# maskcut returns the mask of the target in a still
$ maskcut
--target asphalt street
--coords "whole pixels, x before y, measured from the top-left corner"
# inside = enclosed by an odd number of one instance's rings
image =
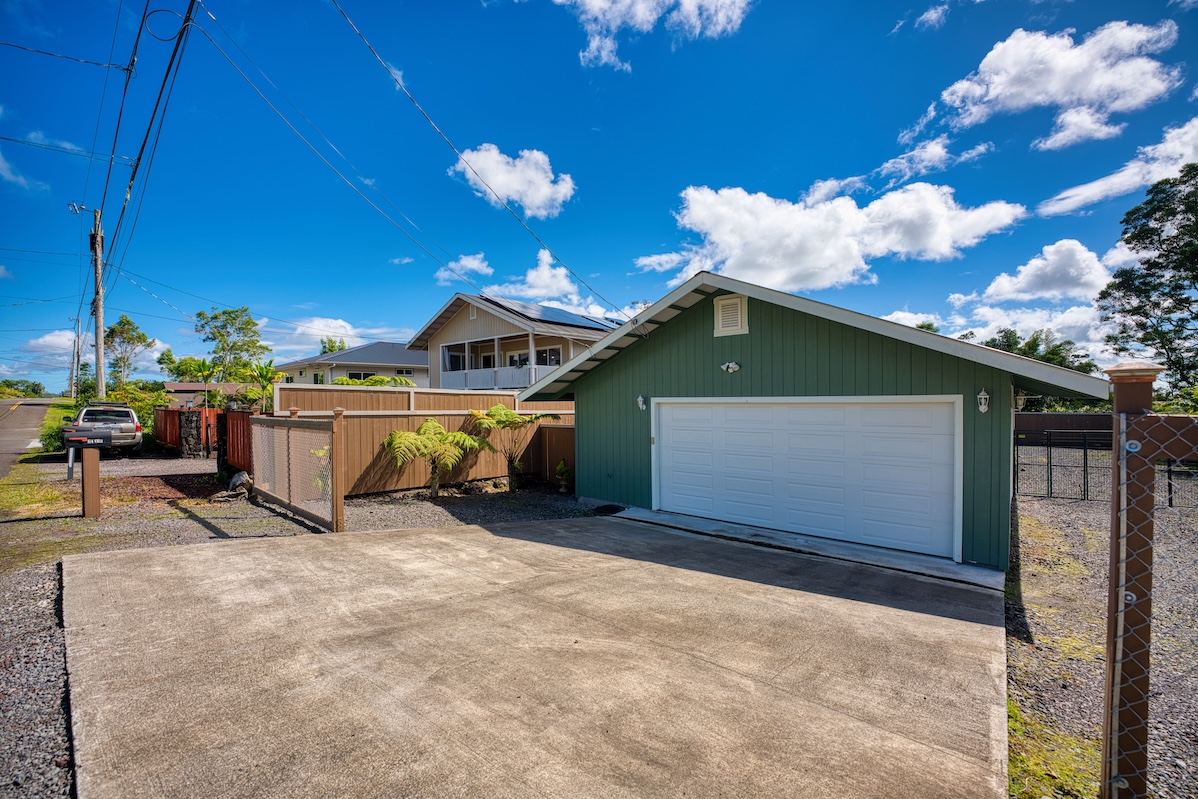
[[[46,407],[55,400],[49,398],[0,399],[0,477],[6,476],[18,458],[27,452],[30,443],[38,438],[40,425],[46,411]]]

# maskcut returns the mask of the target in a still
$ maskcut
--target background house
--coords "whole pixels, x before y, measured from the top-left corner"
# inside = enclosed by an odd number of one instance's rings
[[[1098,378],[715,275],[702,272],[521,394],[520,399],[574,399],[576,411],[576,487],[580,497],[918,553],[1005,570],[1008,565],[1015,391],[1078,398],[1107,398],[1109,383]]]
[[[276,366],[277,370],[285,374],[284,383],[328,384],[338,377],[361,379],[377,375],[388,377],[401,376],[410,379],[419,387],[429,387],[428,352],[410,349],[407,345],[394,342],[373,342],[336,352],[332,352],[293,361]]]
[[[450,389],[521,389],[530,385],[618,326],[618,321],[579,315],[555,308],[500,298],[457,293],[412,339],[408,348],[427,351],[431,387]]]

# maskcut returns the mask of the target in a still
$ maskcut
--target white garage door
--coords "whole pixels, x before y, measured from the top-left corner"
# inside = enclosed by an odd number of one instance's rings
[[[952,558],[956,529],[955,405],[943,397],[934,401],[890,402],[768,402],[704,403],[659,401],[656,405],[657,508],[668,511]]]

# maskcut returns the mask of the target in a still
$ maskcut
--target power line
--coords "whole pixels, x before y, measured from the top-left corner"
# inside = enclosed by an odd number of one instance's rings
[[[75,252],[61,252],[21,249],[2,247],[0,247],[0,251],[47,255],[62,256],[66,256],[73,257],[79,254]]]
[[[146,0],[146,9],[143,13],[142,19],[137,30],[131,52],[128,70],[126,72],[122,93],[113,135],[112,154],[115,155],[128,90],[137,56],[137,52],[142,32],[146,25],[149,0]],[[110,162],[106,173],[104,190],[102,194],[100,208],[104,209],[105,205],[112,168],[112,162]],[[136,161],[133,168],[136,174]],[[120,9],[118,9],[118,22],[119,20]]]
[[[481,291],[480,287],[472,280],[456,270],[434,253],[361,191],[351,180],[326,158],[266,96],[258,87],[201,26],[196,25],[197,28],[289,129],[329,168],[352,190],[373,208],[414,244],[440,265],[468,284]],[[413,222],[400,212],[413,227],[417,227]],[[205,11],[215,22],[215,18],[205,7]],[[330,144],[336,152],[336,147]],[[387,201],[394,208],[394,204]]]
[[[110,63],[103,63],[67,55],[50,52],[8,42],[0,42],[0,45],[11,47],[29,52],[43,55],[101,67],[122,70],[131,71],[131,66],[127,67],[123,65]]]
[[[563,261],[553,250],[509,204],[477,171],[419,103],[385,61],[336,0],[330,0],[351,28],[395,83],[430,125],[460,160],[501,205],[533,238],[544,249],[576,279],[593,294],[622,316],[627,317],[617,306],[597,291]]]
[[[6,141],[54,151],[95,160],[109,160],[118,161],[125,165],[131,165],[133,161],[126,156],[111,156],[92,151],[86,151],[79,148],[57,145],[47,142],[4,136],[0,136],[0,141]]]

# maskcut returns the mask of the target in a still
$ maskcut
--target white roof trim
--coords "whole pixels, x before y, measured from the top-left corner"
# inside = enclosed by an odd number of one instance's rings
[[[518,399],[525,401],[552,386],[555,392],[568,387],[576,378],[563,381],[563,376],[575,371],[585,371],[584,363],[609,358],[626,345],[622,339],[636,336],[636,328],[645,323],[656,320],[673,306],[688,308],[716,290],[738,293],[763,301],[963,359],[1002,370],[1027,379],[1099,399],[1110,397],[1110,384],[1107,380],[1032,359],[915,328],[711,273],[701,272],[563,365],[522,392]],[[688,302],[692,294],[698,295]]]

